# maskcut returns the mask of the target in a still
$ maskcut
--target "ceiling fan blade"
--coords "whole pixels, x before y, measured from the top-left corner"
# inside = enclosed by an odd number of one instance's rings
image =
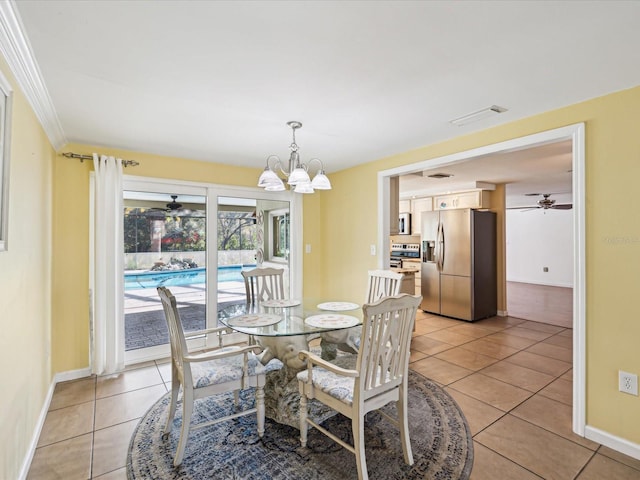
[[[554,209],[563,210],[567,210],[572,209],[572,204],[557,204],[552,207]]]
[[[543,207],[535,206],[529,207],[523,206],[519,206],[521,207],[507,207],[506,210],[518,210],[522,212],[532,210],[536,210],[541,208]]]

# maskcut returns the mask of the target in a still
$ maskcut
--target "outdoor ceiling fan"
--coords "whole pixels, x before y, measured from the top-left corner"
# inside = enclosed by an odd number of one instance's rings
[[[171,195],[172,201],[166,204],[166,208],[153,208],[150,210],[157,211],[171,212],[182,208],[182,204],[177,202],[178,195]]]
[[[163,217],[170,216],[174,218],[180,217],[199,218],[206,218],[205,210],[193,209],[193,204],[188,204],[185,206],[177,201],[178,195],[171,195],[172,201],[166,204],[165,208],[156,207],[147,209],[149,216],[157,219]]]
[[[177,202],[178,195],[171,195],[172,201],[166,204],[165,208],[153,207],[155,208],[149,208],[147,211],[156,216],[161,214],[158,212],[172,213],[173,216],[180,213],[177,212],[182,209],[183,205]]]
[[[542,196],[542,198],[537,201],[537,206],[533,207],[513,207],[509,209],[519,209],[522,211],[533,210],[542,208],[544,210],[552,209],[559,210],[567,210],[573,208],[571,203],[560,204],[556,203],[556,200],[550,198],[553,193],[528,193],[524,196]]]

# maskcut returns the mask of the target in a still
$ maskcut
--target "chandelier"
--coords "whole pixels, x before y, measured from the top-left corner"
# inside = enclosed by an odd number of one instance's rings
[[[267,164],[258,181],[258,186],[264,188],[268,191],[285,191],[285,185],[282,179],[278,176],[274,170],[277,169],[281,174],[287,178],[287,183],[293,187],[295,187],[293,191],[297,193],[314,193],[314,190],[329,190],[332,188],[329,180],[325,173],[322,162],[317,158],[310,159],[306,164],[301,162],[298,152],[299,148],[295,140],[295,134],[296,130],[302,127],[302,123],[297,121],[290,121],[286,123],[292,130],[292,142],[289,147],[291,151],[287,167],[283,163],[277,155],[270,155],[267,159]],[[319,162],[319,167],[312,181],[309,175],[309,168],[312,162]]]

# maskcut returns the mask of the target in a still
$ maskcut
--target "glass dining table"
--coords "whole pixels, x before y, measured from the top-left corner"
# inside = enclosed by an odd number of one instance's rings
[[[304,298],[300,300],[269,300],[253,304],[234,304],[221,308],[218,313],[218,319],[221,324],[235,331],[249,335],[264,350],[259,356],[262,363],[268,366],[267,371],[265,389],[265,406],[267,418],[298,428],[299,395],[296,374],[306,367],[306,362],[298,357],[300,350],[310,350],[317,341],[322,358],[333,361],[340,351],[344,354],[357,353],[356,343],[362,322],[362,311],[361,304],[312,298]],[[319,406],[320,411],[309,411],[318,421],[322,421],[333,414]]]

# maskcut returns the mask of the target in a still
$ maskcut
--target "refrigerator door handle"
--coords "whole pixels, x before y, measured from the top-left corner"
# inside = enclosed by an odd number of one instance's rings
[[[439,222],[437,226],[436,241],[436,248],[435,257],[437,269],[440,273],[442,270],[442,247],[443,249],[442,240],[442,224]]]
[[[439,226],[439,242],[440,246],[439,257],[439,267],[441,271],[444,269],[445,253],[445,240],[444,227],[441,222]]]
[[[439,241],[440,227],[440,223],[437,224],[434,251],[434,260],[436,264],[436,268],[439,272],[440,270],[440,253],[439,255],[440,249]]]

